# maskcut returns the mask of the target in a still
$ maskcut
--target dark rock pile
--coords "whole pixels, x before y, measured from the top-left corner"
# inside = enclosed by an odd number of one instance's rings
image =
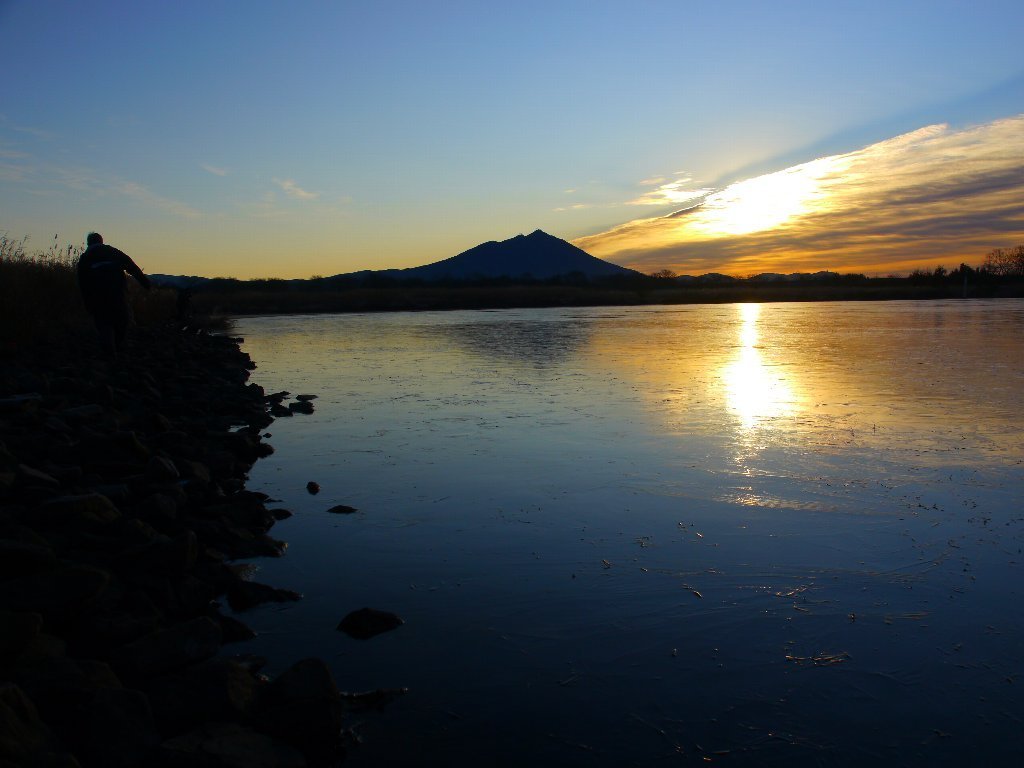
[[[35,350],[30,359],[0,360],[0,766],[326,766],[342,758],[344,715],[360,698],[340,694],[325,663],[314,659],[299,662],[272,681],[259,674],[259,663],[222,654],[222,645],[253,636],[248,626],[219,610],[223,600],[236,612],[264,602],[298,599],[297,594],[247,580],[238,559],[281,555],[286,545],[268,535],[273,524],[290,513],[269,508],[267,496],[244,489],[246,473],[256,460],[272,451],[259,434],[271,421],[268,410],[282,401],[246,379],[254,365],[233,338],[183,334],[175,329],[140,329],[126,358],[116,362],[95,358],[89,342]]]

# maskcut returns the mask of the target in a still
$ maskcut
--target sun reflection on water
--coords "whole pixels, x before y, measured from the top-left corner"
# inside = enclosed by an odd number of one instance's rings
[[[740,315],[740,323],[737,336],[738,350],[736,357],[724,366],[721,376],[723,382],[727,409],[738,419],[742,431],[749,434],[765,422],[792,414],[794,407],[793,389],[786,377],[781,374],[778,368],[766,362],[759,344],[759,320],[762,308],[760,304],[741,304],[736,306]]]

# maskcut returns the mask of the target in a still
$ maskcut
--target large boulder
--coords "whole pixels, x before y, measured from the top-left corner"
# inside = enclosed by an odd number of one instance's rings
[[[78,762],[63,750],[41,719],[33,703],[18,686],[10,683],[0,683],[0,766],[32,766],[38,768],[77,768]]]
[[[161,729],[167,736],[188,731],[208,722],[241,722],[248,718],[256,706],[259,682],[251,671],[236,661],[222,657],[214,657],[177,673],[153,681],[150,685],[150,698]]]
[[[222,635],[219,625],[208,617],[199,617],[143,637],[123,647],[118,653],[118,666],[130,678],[148,678],[181,670],[191,664],[205,660],[215,655],[221,647]]]
[[[310,765],[333,765],[344,755],[343,725],[346,707],[329,668],[321,659],[310,658],[297,662],[264,688],[259,712],[254,721],[259,729],[300,749]]]
[[[148,755],[160,740],[147,697],[139,691],[126,689],[107,688],[96,691],[81,714],[80,753],[87,764],[109,768],[130,768],[146,764]]]

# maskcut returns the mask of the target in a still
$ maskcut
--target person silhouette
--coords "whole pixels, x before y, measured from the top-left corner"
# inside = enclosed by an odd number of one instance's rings
[[[80,256],[77,267],[77,275],[80,291],[86,308],[94,320],[102,351],[113,358],[123,349],[127,332],[132,316],[127,294],[126,272],[148,291],[151,287],[150,281],[129,256],[117,249],[104,243],[101,234],[92,231],[87,235],[85,251]]]

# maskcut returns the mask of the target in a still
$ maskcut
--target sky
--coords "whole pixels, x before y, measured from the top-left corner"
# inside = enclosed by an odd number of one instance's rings
[[[42,251],[54,242],[80,244],[94,229],[152,273],[290,278],[422,265],[488,242],[542,229],[609,261],[644,271],[752,273],[830,270],[879,274],[981,261],[990,249],[1024,244],[1024,4],[1018,1],[698,2],[589,1],[440,2],[103,1],[0,0],[0,29],[7,52],[0,78],[0,232]]]

